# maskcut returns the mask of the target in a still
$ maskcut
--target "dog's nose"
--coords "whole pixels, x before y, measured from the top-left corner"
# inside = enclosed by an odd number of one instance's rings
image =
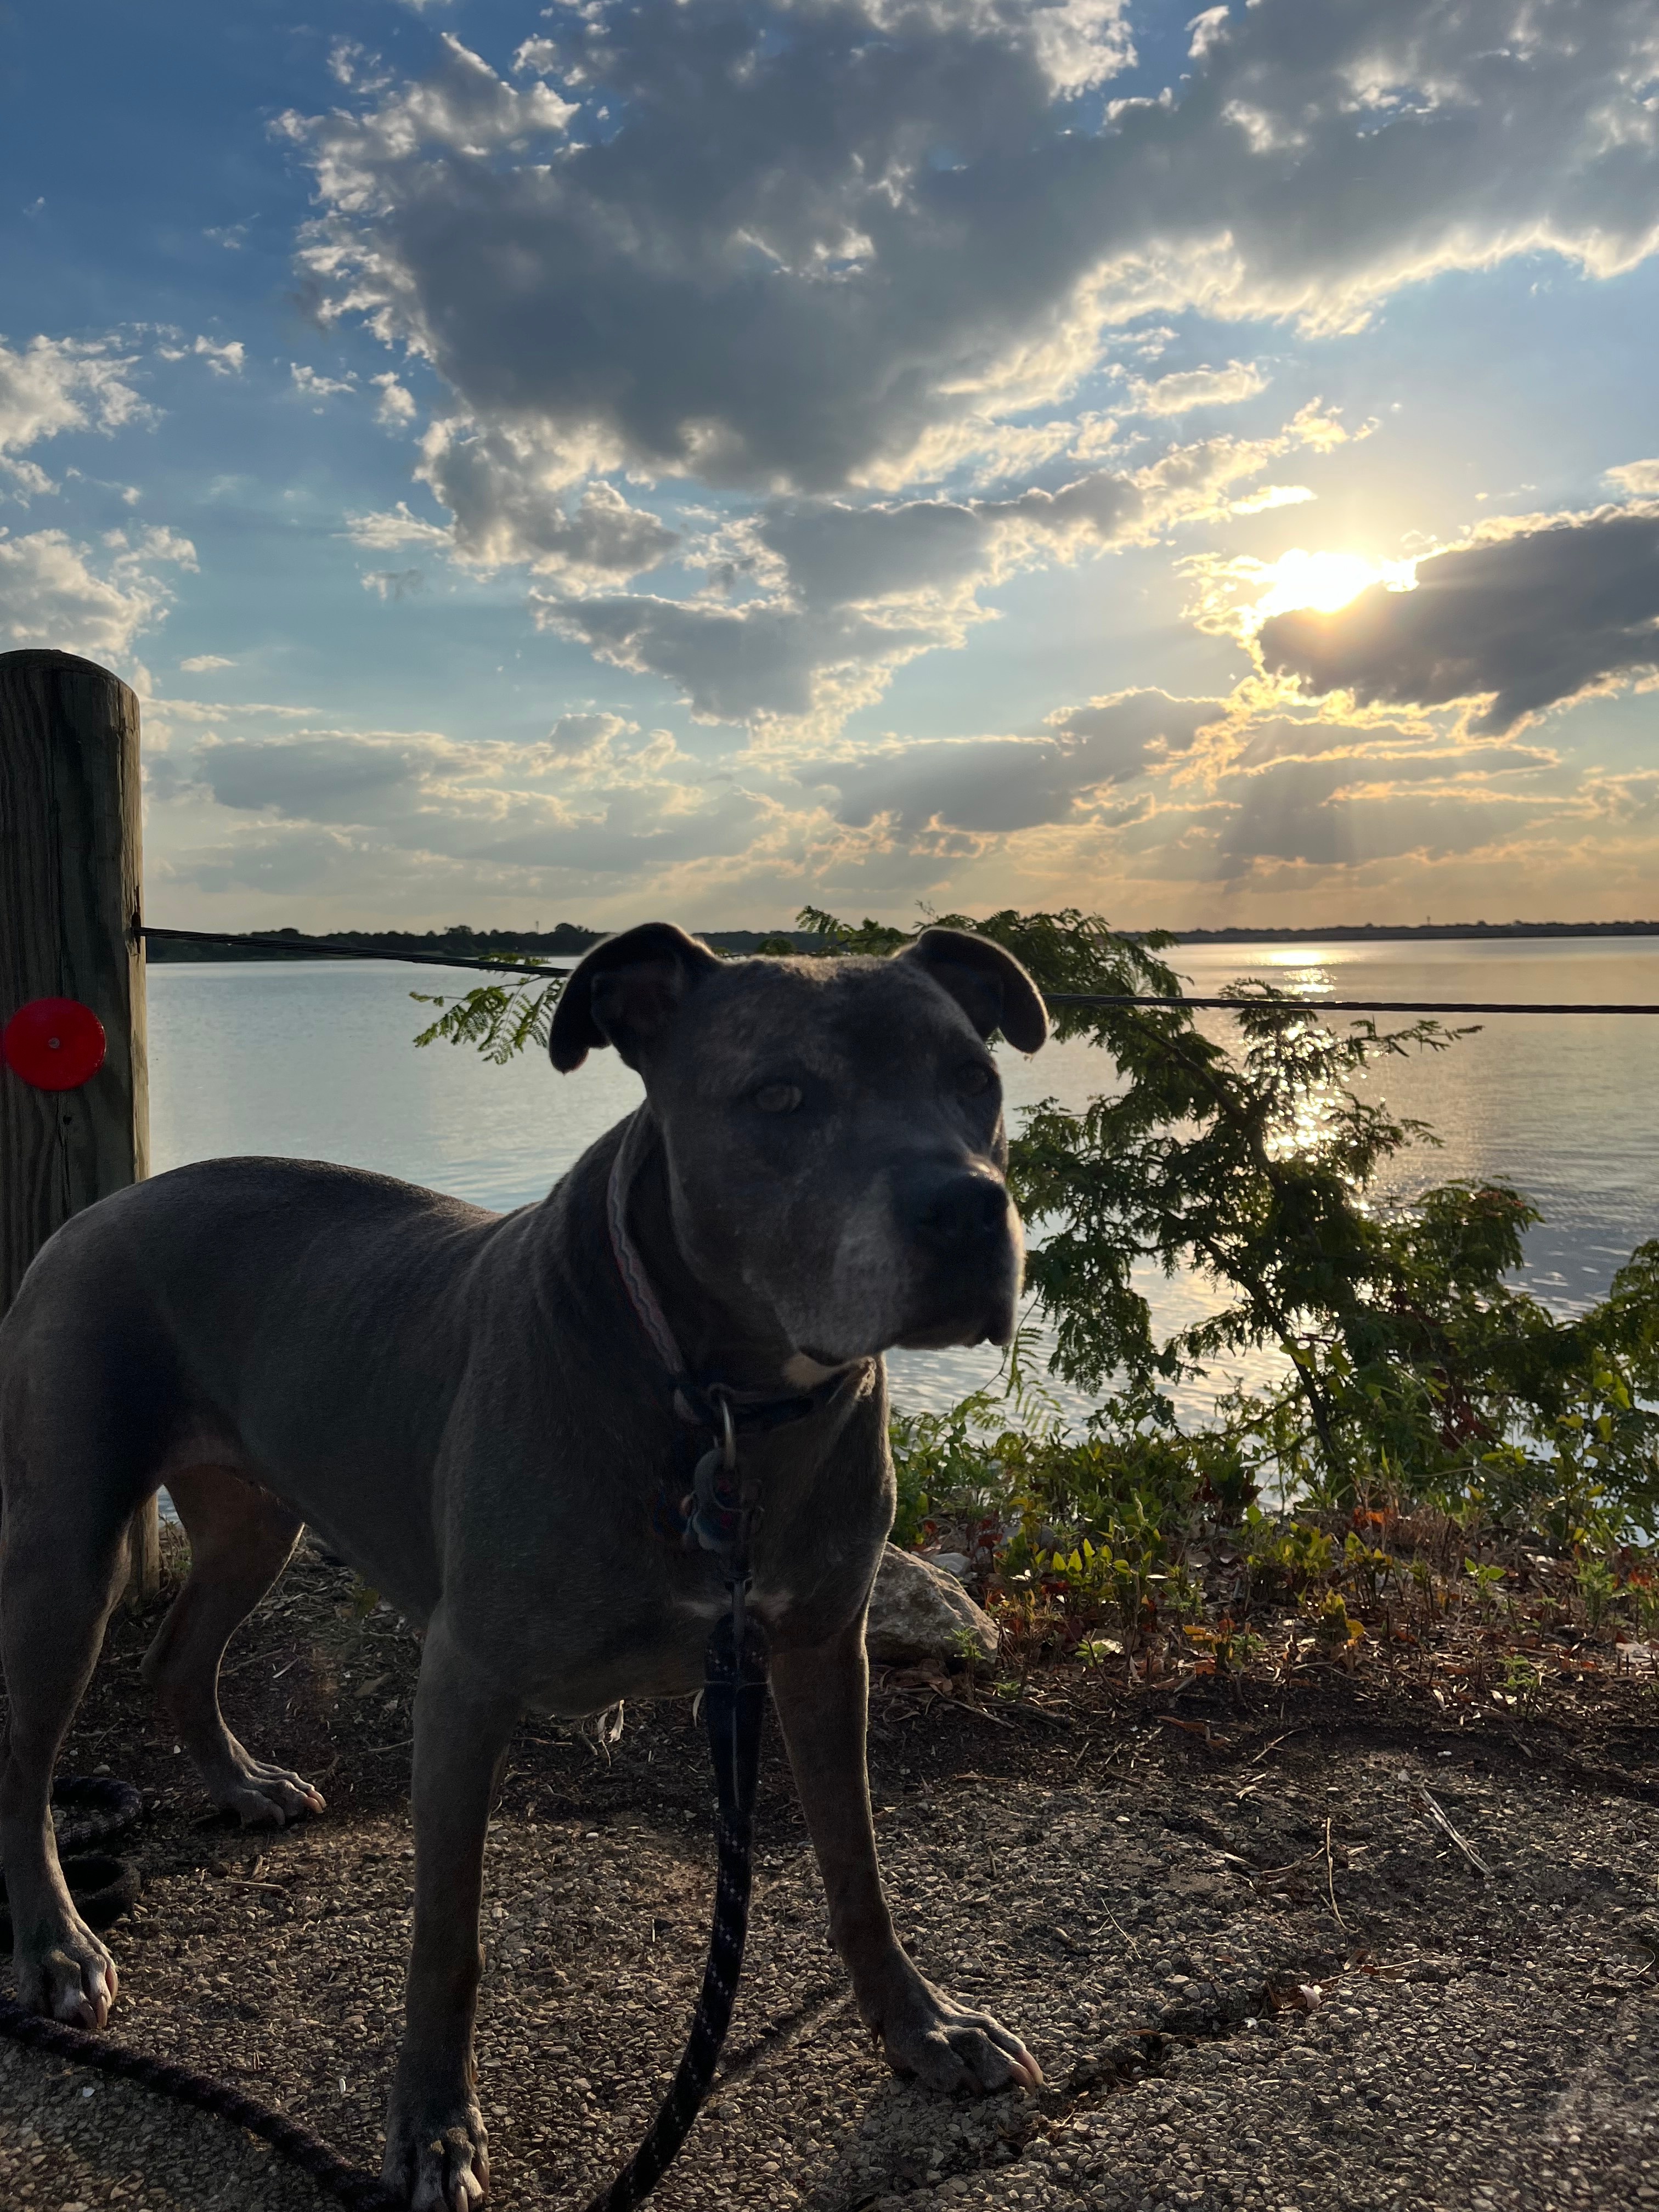
[[[1006,1236],[1007,1200],[1003,1188],[983,1175],[961,1174],[934,1184],[920,1194],[912,1216],[915,1237],[930,1251],[948,1259],[967,1259]]]

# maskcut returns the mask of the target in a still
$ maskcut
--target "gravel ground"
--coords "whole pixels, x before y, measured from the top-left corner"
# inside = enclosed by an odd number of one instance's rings
[[[868,2047],[827,1944],[815,1875],[775,1744],[769,1753],[750,1961],[717,2096],[654,2201],[667,2212],[728,2207],[925,2212],[933,2207],[1261,2208],[1261,2212],[1659,2207],[1659,1711],[1639,1685],[1590,1737],[1543,1721],[1440,1729],[1334,1680],[1231,1707],[1223,1751],[1123,1700],[988,1716],[899,1685],[878,1701],[874,1765],[884,1862],[902,1926],[926,1972],[1019,2029],[1046,2067],[1049,2087],[971,2104],[930,2097],[891,2079]],[[225,1693],[231,1723],[264,1751],[325,1774],[331,1811],[318,1824],[255,1841],[215,1818],[147,1721],[131,1678],[142,1625],[120,1623],[65,1766],[106,1765],[139,1781],[154,1808],[132,1846],[147,1868],[143,1902],[112,1936],[124,1978],[115,2027],[123,2041],[228,2077],[373,2165],[398,2023],[412,1850],[403,1790],[413,1643],[390,1619],[353,1612],[346,1579],[307,1558],[254,1626]],[[699,1973],[711,1878],[701,1743],[679,1706],[632,1714],[614,1747],[588,1730],[526,1729],[491,1833],[479,2062],[499,2209],[580,2206],[630,2150],[676,2058]],[[0,2209],[313,2212],[328,2199],[239,2131],[0,2043]],[[1425,1790],[1491,1874],[1482,1875],[1425,1808]]]

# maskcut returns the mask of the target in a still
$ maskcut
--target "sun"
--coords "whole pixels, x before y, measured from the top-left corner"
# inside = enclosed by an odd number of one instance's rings
[[[1267,587],[1253,610],[1261,619],[1300,609],[1334,613],[1382,577],[1379,566],[1356,554],[1292,548],[1264,570],[1262,580]]]
[[[1260,581],[1266,588],[1250,612],[1256,624],[1273,616],[1296,611],[1334,613],[1372,585],[1381,582],[1395,590],[1409,588],[1414,579],[1412,562],[1377,562],[1354,553],[1291,549],[1261,571]]]

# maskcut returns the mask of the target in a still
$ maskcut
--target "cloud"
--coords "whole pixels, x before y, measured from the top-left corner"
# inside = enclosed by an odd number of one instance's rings
[[[1540,765],[1531,754],[1482,756],[1477,775],[1466,774],[1460,752],[1374,758],[1358,750],[1345,757],[1278,763],[1224,787],[1230,809],[1216,838],[1217,875],[1224,879],[1247,871],[1260,860],[1295,861],[1328,869],[1416,854],[1430,860],[1510,838],[1518,829],[1559,809],[1553,796],[1503,779],[1531,776]]]
[[[520,88],[511,86],[447,32],[441,36],[440,66],[427,81],[390,90],[376,79],[367,88],[378,103],[355,118],[337,110],[327,118],[307,119],[289,110],[276,119],[277,134],[308,149],[327,201],[342,210],[364,214],[385,204],[386,183],[411,159],[489,160],[522,153],[550,133],[558,137],[577,110],[538,80]],[[327,252],[319,248],[321,268],[330,265]]]
[[[149,410],[128,379],[136,357],[117,354],[107,342],[81,343],[37,337],[19,350],[0,339],[0,482],[9,478],[22,497],[49,492],[56,488],[37,465],[15,458],[35,444],[78,428],[109,433],[132,421],[148,419]]]
[[[418,411],[413,395],[399,382],[395,374],[388,373],[371,377],[370,382],[381,394],[376,410],[376,422],[389,428],[404,428],[412,423]]]
[[[1584,795],[1588,803],[1609,825],[1624,831],[1659,830],[1659,770],[1647,769],[1619,773],[1592,769],[1586,778]]]
[[[195,356],[204,358],[211,373],[221,377],[240,375],[245,367],[246,348],[242,341],[216,342],[199,334],[194,341],[191,350]]]
[[[577,499],[569,495],[582,471],[557,448],[549,449],[512,429],[483,430],[471,422],[452,420],[434,423],[423,438],[418,475],[453,514],[453,544],[457,558],[485,568],[522,562],[538,574],[559,576],[570,589],[649,569],[662,561],[678,542],[678,534],[653,513],[630,505],[623,494],[606,482],[591,483]]]
[[[423,519],[400,501],[393,509],[347,517],[347,532],[359,546],[381,552],[419,546],[481,569],[521,563],[538,580],[530,601],[537,625],[581,643],[607,663],[667,681],[700,719],[765,726],[812,723],[825,732],[880,695],[895,670],[923,652],[954,645],[988,614],[975,593],[1033,562],[1072,561],[1121,544],[1152,543],[1172,528],[1307,494],[1281,486],[1242,499],[1239,488],[1287,454],[1328,451],[1349,434],[1316,399],[1273,436],[1251,441],[1224,437],[1175,446],[1134,471],[1097,470],[998,499],[853,500],[787,495],[677,531],[600,478],[577,490],[570,457],[525,439],[444,419],[427,429],[419,471],[453,515],[447,526]],[[618,592],[614,586],[675,558],[693,588],[686,593]],[[385,595],[414,571],[373,570],[364,586]]]
[[[1130,387],[1132,405],[1137,412],[1158,416],[1175,415],[1201,407],[1239,404],[1267,390],[1268,380],[1255,365],[1233,360],[1220,370],[1206,368],[1170,374],[1150,382],[1137,380]]]
[[[682,557],[708,580],[700,596],[595,592],[579,600],[532,592],[536,621],[620,668],[665,679],[700,719],[770,728],[796,725],[830,735],[852,712],[880,696],[896,671],[923,653],[960,644],[970,627],[990,617],[976,594],[1023,568],[1053,560],[1069,562],[1117,546],[1154,543],[1172,529],[1263,502],[1239,499],[1237,489],[1278,459],[1308,447],[1323,451],[1348,434],[1315,400],[1274,436],[1252,441],[1221,437],[1175,447],[1137,471],[1091,471],[1052,489],[1036,485],[1003,499],[924,499],[862,503],[811,496],[773,499],[685,547]],[[1295,494],[1273,487],[1273,501]]]
[[[465,847],[478,831],[535,820],[565,823],[627,791],[654,790],[664,805],[702,800],[679,774],[686,765],[667,732],[642,732],[635,721],[603,711],[574,711],[559,718],[542,741],[460,741],[437,732],[355,731],[332,727],[282,728],[282,721],[305,720],[309,710],[278,710],[256,705],[231,708],[198,703],[183,718],[177,702],[155,701],[153,717],[170,742],[152,764],[156,791],[170,800],[191,794],[228,810],[365,830],[403,824],[416,816],[427,823],[422,834],[441,847],[449,842],[448,817]],[[177,744],[173,724],[207,724],[192,741]],[[222,735],[220,723],[253,724],[248,733]],[[266,732],[257,726],[269,719],[277,726]]]
[[[181,672],[194,674],[208,672],[236,665],[233,659],[210,653],[193,656],[181,659],[179,665]]]
[[[424,572],[418,568],[412,568],[401,570],[365,571],[361,579],[362,587],[375,593],[383,601],[401,602],[407,597],[419,593],[424,586]]]
[[[1605,471],[1606,478],[1627,495],[1637,497],[1659,497],[1659,457],[1631,462],[1611,468]]]
[[[608,714],[576,712],[561,718],[544,742],[462,743],[436,732],[364,732],[318,727],[222,737],[213,728],[182,744],[175,702],[156,702],[152,722],[172,743],[149,750],[145,768],[154,838],[168,879],[211,890],[356,890],[379,882],[392,902],[406,896],[410,883],[453,884],[455,896],[595,884],[617,890],[679,870],[739,865],[774,805],[726,778],[715,788],[687,769],[671,738]],[[274,711],[252,706],[228,711],[247,722]],[[221,718],[226,710],[198,708],[192,719]]]
[[[471,423],[450,418],[428,426],[416,472],[453,515],[448,526],[424,521],[400,501],[393,511],[349,516],[348,534],[360,545],[380,549],[413,543],[442,549],[464,565],[484,569],[523,563],[537,576],[556,579],[562,591],[579,592],[616,582],[659,565],[678,542],[678,534],[649,510],[632,506],[615,487],[601,479],[575,491],[581,469],[509,431],[483,432]]]
[[[1577,790],[1553,753],[1533,744],[1470,744],[1460,732],[1435,723],[1346,720],[1333,708],[1274,710],[1249,685],[1230,698],[1178,697],[1152,689],[1109,695],[1051,714],[1042,731],[959,739],[898,742],[796,757],[787,772],[866,853],[937,864],[955,873],[986,863],[1005,887],[1012,874],[1044,885],[1048,897],[1073,897],[1076,878],[1217,887],[1233,896],[1288,870],[1303,886],[1412,855],[1423,865],[1496,851],[1543,824],[1574,821],[1605,799]]]
[[[0,528],[0,638],[8,647],[50,646],[101,659],[120,659],[127,654],[137,637],[164,617],[172,596],[170,583],[159,571],[164,564],[193,570],[198,563],[190,542],[162,529],[108,532],[98,553],[55,529],[15,537]]]
[[[1417,562],[1413,589],[1374,585],[1332,614],[1305,610],[1273,616],[1259,629],[1258,651],[1268,672],[1295,678],[1312,694],[1346,693],[1363,707],[1483,702],[1471,725],[1477,732],[1500,732],[1559,702],[1659,666],[1659,507],[1607,507],[1586,514],[1509,519],[1484,527],[1468,543]]]
[[[1230,882],[1266,860],[1333,868],[1404,852],[1468,850],[1559,806],[1542,782],[1557,766],[1553,755],[1527,745],[1469,746],[1436,730],[1262,713],[1249,698],[1179,698],[1154,689],[1106,696],[1055,713],[1040,732],[881,744],[796,759],[790,773],[850,830],[877,833],[894,846],[959,860],[1018,848],[1024,840],[1085,836],[1136,858],[1136,867],[1200,881]]]
[[[615,714],[605,712],[579,712],[564,714],[552,726],[546,741],[548,750],[559,761],[591,762],[602,756],[608,756],[615,741],[622,736],[636,732],[638,726]]]
[[[246,346],[242,341],[218,342],[199,334],[192,343],[185,343],[180,331],[167,330],[155,349],[159,357],[169,362],[178,362],[193,357],[204,359],[210,372],[219,377],[240,376],[246,365]],[[211,231],[206,235],[217,236]]]
[[[1648,0],[1402,0],[1387,10],[1285,0],[1200,19],[1190,72],[1166,98],[1109,96],[1132,52],[1125,11],[1108,0],[939,8],[921,0],[823,0],[802,7],[595,2],[524,47],[510,76],[448,38],[432,77],[284,127],[315,168],[321,210],[301,252],[322,314],[355,316],[431,362],[471,420],[718,484],[823,491],[904,482],[935,441],[1067,394],[1124,320],[1195,307],[1212,319],[1291,318],[1314,332],[1352,329],[1389,293],[1441,272],[1548,251],[1605,276],[1651,253],[1659,233],[1659,150],[1650,105],[1659,46]]]
[[[424,787],[456,774],[477,771],[477,752],[435,734],[382,736],[331,732],[276,740],[242,739],[200,744],[195,751],[191,781],[208,792],[218,805],[234,810],[271,812],[307,821],[356,823],[377,820],[413,805]]]
[[[1031,828],[1098,817],[1103,795],[1146,773],[1148,766],[1189,746],[1200,726],[1223,710],[1215,700],[1177,700],[1155,690],[1103,697],[1052,715],[1042,734],[935,740],[871,747],[846,756],[802,759],[791,771],[805,787],[833,789],[835,818],[859,830],[879,822],[900,840],[957,839],[957,850],[976,849],[982,842]]]
[[[647,906],[738,921],[813,900],[898,913],[927,901],[1064,903],[1086,879],[1090,902],[1140,921],[1267,902],[1325,887],[1334,901],[1458,865],[1495,884],[1522,854],[1563,866],[1599,838],[1625,880],[1638,883],[1656,799],[1651,775],[1579,773],[1535,743],[1469,743],[1450,717],[1350,720],[1337,706],[1264,705],[1259,685],[1226,697],[1176,697],[1153,689],[1110,694],[1061,709],[1037,729],[711,757],[606,709],[574,705],[539,738],[465,743],[436,731],[357,731],[320,726],[310,709],[147,700],[149,836],[158,878],[206,891],[334,899],[341,920],[360,914],[365,896],[394,913],[513,912],[525,893],[572,901],[599,919],[635,917]]]
[[[355,391],[356,380],[355,375],[349,374],[343,380],[328,378],[307,365],[289,362],[291,380],[296,395],[308,400],[325,401],[331,396],[349,395]],[[313,411],[322,413],[322,406],[319,405]]]
[[[948,634],[933,614],[910,622],[850,608],[803,609],[779,601],[757,601],[727,608],[710,602],[628,595],[568,600],[535,599],[540,626],[583,643],[610,665],[663,678],[685,699],[697,720],[742,723],[801,722],[816,716],[833,726],[859,706],[878,697],[893,668],[945,640]]]
[[[368,514],[347,514],[345,534],[358,546],[374,550],[392,550],[411,544],[447,551],[454,549],[452,530],[414,515],[404,501],[399,501],[392,511]]]

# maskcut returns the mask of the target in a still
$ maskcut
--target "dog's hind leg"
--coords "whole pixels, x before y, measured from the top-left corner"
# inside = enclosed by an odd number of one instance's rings
[[[111,1953],[76,1911],[60,1869],[49,1808],[52,1775],[59,1749],[97,1662],[106,1624],[127,1578],[131,1504],[79,1485],[72,1510],[41,1510],[39,1493],[25,1500],[10,1486],[0,1561],[0,1650],[10,1705],[9,1726],[0,1769],[0,1856],[14,1926],[15,1978],[19,2000],[33,2009],[82,2028],[102,2029],[117,1992],[118,1977]]]
[[[217,1686],[221,1661],[229,1638],[272,1585],[294,1552],[302,1529],[302,1521],[276,1498],[225,1468],[201,1468],[168,1473],[167,1488],[191,1542],[191,1571],[143,1662],[143,1673],[191,1758],[214,1803],[248,1823],[283,1824],[323,1808],[325,1800],[301,1776],[250,1755],[227,1727],[220,1708]]]

